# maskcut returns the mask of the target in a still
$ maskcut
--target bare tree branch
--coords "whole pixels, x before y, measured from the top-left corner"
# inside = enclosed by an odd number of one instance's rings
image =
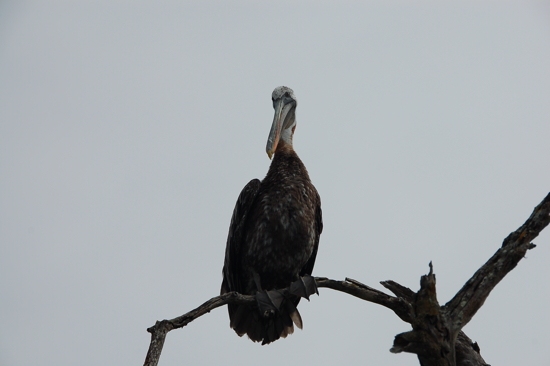
[[[394,293],[396,296],[401,297],[405,299],[410,302],[414,301],[415,292],[410,289],[395,282],[390,280],[386,281],[381,281],[380,283],[385,287]]]
[[[384,306],[392,310],[404,321],[410,323],[412,318],[412,307],[408,302],[401,298],[391,296],[368,286],[364,285],[357,281],[348,278],[344,281],[338,281],[320,277],[315,277],[316,282],[318,287],[324,287],[347,293],[364,300]]]
[[[151,334],[151,340],[148,352],[145,361],[144,366],[154,366],[158,365],[159,360],[167,333],[173,329],[182,328],[194,320],[216,308],[231,303],[248,304],[252,304],[256,302],[255,296],[249,295],[243,295],[236,292],[230,292],[210,299],[192,311],[170,320],[157,321],[155,325],[146,330]]]
[[[159,360],[166,335],[171,330],[184,327],[194,320],[216,308],[230,303],[249,304],[256,304],[256,297],[251,295],[243,295],[236,292],[230,292],[210,299],[192,311],[170,320],[157,321],[155,325],[147,329],[151,336],[151,341],[144,365],[145,366],[154,366],[158,365]],[[396,314],[406,321],[407,317],[411,318],[407,313],[410,309],[410,304],[403,300],[386,294],[362,284],[356,280],[337,281],[326,278],[315,278],[318,287],[326,287],[347,293],[365,300],[380,304],[394,310]],[[288,293],[288,288],[280,290]]]
[[[446,306],[441,307],[437,301],[435,276],[431,262],[428,275],[422,276],[420,290],[416,292],[393,281],[384,281],[380,283],[397,296],[392,296],[349,278],[344,281],[337,281],[322,277],[315,278],[318,287],[331,288],[386,307],[392,310],[404,321],[411,324],[413,330],[396,335],[391,351],[416,353],[422,366],[488,366],[479,353],[479,346],[471,341],[461,330],[472,318],[493,289],[507,273],[511,271],[525,255],[526,251],[535,247],[531,242],[550,222],[550,192],[522,226],[505,239],[502,246],[473,276]],[[192,321],[216,308],[230,303],[255,304],[257,297],[231,292],[211,299],[197,308],[185,314],[170,320],[157,321],[155,325],[146,330],[151,333],[151,341],[144,366],[157,366],[166,335],[169,331],[186,326]],[[280,290],[288,293],[289,288]]]
[[[395,353],[404,352],[415,353],[418,357],[421,365],[430,366],[448,366],[455,365],[455,344],[456,334],[449,333],[445,316],[441,313],[436,293],[436,281],[431,261],[429,265],[430,269],[429,274],[421,277],[420,285],[420,289],[413,298],[412,305],[415,311],[415,315],[411,323],[413,330],[397,335],[394,340],[394,344],[390,351]]]
[[[432,265],[428,275],[421,278],[421,289],[411,299],[410,290],[392,282],[382,283],[394,292],[410,299],[415,315],[411,323],[413,330],[396,336],[391,352],[409,352],[416,353],[422,366],[455,366],[458,359],[468,365],[486,365],[479,353],[479,347],[461,334],[461,330],[472,318],[493,289],[505,275],[511,271],[525,255],[526,251],[535,247],[531,242],[550,222],[550,194],[536,207],[528,219],[521,227],[506,238],[502,246],[488,262],[482,266],[446,306],[439,307],[436,296],[435,287],[435,276],[432,272]],[[463,343],[458,347],[458,339],[466,342],[466,348]],[[458,354],[457,348],[462,352],[466,350],[467,354]]]
[[[458,334],[455,344],[455,350],[456,364],[464,366],[485,366],[486,364],[480,354],[480,349],[477,343],[475,343],[461,331]],[[416,293],[410,289],[399,284],[393,281],[383,281],[381,284],[392,291],[395,295],[403,298],[409,302],[414,304]],[[392,351],[396,352],[396,349],[392,348]]]
[[[536,246],[530,242],[550,223],[550,192],[540,204],[536,207],[531,215],[519,229],[512,233],[505,239],[501,248],[483,265],[454,297],[445,305],[445,309],[448,313],[455,329],[460,329],[468,323],[483,304],[485,300],[493,289],[502,279],[508,273],[512,270],[525,255],[528,250]]]

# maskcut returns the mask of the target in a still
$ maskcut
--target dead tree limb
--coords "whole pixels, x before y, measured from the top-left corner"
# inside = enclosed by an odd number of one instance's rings
[[[467,356],[470,362],[477,361],[468,365],[485,365],[483,359],[471,352],[467,355],[454,353],[459,349],[462,351],[469,348],[458,347],[457,339],[469,341],[472,350],[476,351],[480,348],[467,339],[461,330],[472,318],[483,304],[492,290],[518,263],[525,255],[528,250],[536,246],[531,242],[550,223],[550,194],[548,194],[522,226],[505,239],[501,248],[481,267],[455,296],[445,306],[440,307],[437,301],[435,286],[435,277],[430,263],[430,274],[421,277],[421,288],[412,300],[415,315],[411,323],[413,330],[396,336],[391,352],[409,352],[417,354],[421,365],[456,366],[458,360],[463,361]],[[398,286],[392,286],[390,290],[404,291]]]
[[[462,328],[468,323],[483,304],[485,300],[493,289],[504,277],[508,273],[515,268],[519,261],[524,258],[527,250],[532,249],[536,246],[531,242],[550,223],[550,194],[548,194],[542,202],[536,207],[531,215],[523,225],[517,230],[509,235],[504,241],[502,245],[492,257],[468,280],[464,286],[445,306],[446,311],[450,314],[454,328]]]
[[[413,317],[413,309],[410,303],[404,299],[399,297],[395,297],[365,285],[355,280],[347,278],[343,281],[332,280],[327,278],[315,277],[316,282],[318,287],[324,287],[339,291],[344,292],[364,300],[378,304],[393,310],[396,315],[400,317],[404,321],[410,323]]]
[[[243,295],[236,292],[231,292],[218,296],[207,301],[192,311],[170,320],[157,321],[155,325],[146,330],[151,334],[151,340],[145,361],[144,366],[154,366],[158,365],[159,360],[167,333],[173,329],[182,328],[194,320],[216,308],[230,303],[251,304],[256,302],[255,296],[249,295]]]
[[[492,290],[518,263],[525,255],[527,251],[536,247],[531,241],[550,223],[550,192],[520,228],[508,236],[497,251],[466,283],[460,291],[445,306],[440,306],[437,300],[435,276],[431,262],[429,274],[421,277],[420,290],[416,292],[393,281],[382,281],[382,285],[392,292],[395,297],[351,279],[337,281],[322,277],[315,278],[318,287],[324,287],[347,293],[361,299],[381,305],[390,309],[400,318],[412,326],[413,330],[396,335],[391,353],[407,352],[416,353],[422,366],[488,366],[480,355],[478,344],[473,342],[460,330],[470,321],[489,295]],[[256,303],[256,296],[231,292],[213,298],[186,314],[170,320],[157,321],[155,325],[146,330],[151,333],[151,341],[144,366],[157,366],[166,335],[171,330],[183,327],[192,321],[218,307],[231,303],[252,304]]]

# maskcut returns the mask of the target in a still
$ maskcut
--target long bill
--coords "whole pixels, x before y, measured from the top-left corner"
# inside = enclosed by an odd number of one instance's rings
[[[285,104],[282,99],[277,99],[274,106],[275,112],[274,119],[269,134],[266,149],[266,151],[270,159],[271,159],[276,150],[281,134],[284,122],[289,111],[289,108],[284,108]]]

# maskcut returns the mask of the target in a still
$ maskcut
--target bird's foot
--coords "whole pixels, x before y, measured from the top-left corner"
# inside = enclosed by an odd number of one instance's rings
[[[306,298],[309,302],[309,296],[313,294],[319,294],[315,280],[312,276],[306,275],[291,283],[288,292],[281,290],[261,290],[257,292],[255,296],[260,313],[263,317],[270,317],[280,310],[285,298],[285,294],[290,294],[296,296]],[[287,302],[287,306],[292,302]]]
[[[315,280],[312,276],[308,275],[301,277],[296,281],[292,282],[290,285],[289,291],[291,294],[305,298],[309,301],[309,296],[313,294],[319,294]]]
[[[279,311],[281,305],[284,299],[284,294],[281,292],[283,291],[275,290],[264,291],[256,292],[256,300],[261,314],[265,317],[270,317]]]

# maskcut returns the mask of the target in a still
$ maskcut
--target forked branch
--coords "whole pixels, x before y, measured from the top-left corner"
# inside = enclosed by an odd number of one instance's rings
[[[396,335],[391,352],[415,352],[423,366],[452,366],[459,365],[482,366],[486,365],[480,355],[477,343],[473,343],[461,330],[472,318],[482,305],[492,290],[518,263],[525,255],[526,251],[535,247],[531,242],[550,222],[550,192],[520,228],[508,236],[499,250],[482,266],[453,298],[444,306],[440,307],[437,301],[435,276],[431,262],[429,275],[422,276],[420,290],[416,292],[393,281],[384,281],[380,283],[396,295],[392,296],[351,279],[337,281],[322,277],[315,278],[318,287],[324,287],[347,293],[361,299],[381,305],[390,309],[404,321],[412,325],[413,330]],[[146,330],[151,333],[151,341],[144,366],[157,366],[166,335],[169,331],[186,326],[192,321],[218,307],[231,303],[252,304],[256,302],[257,297],[231,292],[213,298],[186,314],[170,320],[157,321],[155,325]]]

